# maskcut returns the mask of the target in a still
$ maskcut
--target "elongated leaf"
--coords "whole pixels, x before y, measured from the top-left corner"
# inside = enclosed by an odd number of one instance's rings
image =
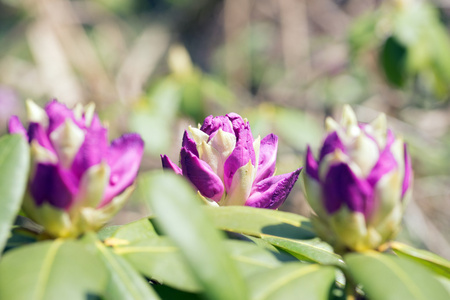
[[[37,243],[12,250],[6,253],[0,264],[0,299],[65,300],[85,300],[88,294],[101,295],[106,287],[107,273],[102,263],[79,242],[56,240]]]
[[[281,238],[270,236],[262,235],[262,239],[269,242],[269,243],[286,251],[301,260],[318,263],[326,265],[334,265],[342,268],[346,267],[341,257],[333,252],[330,246],[327,244],[318,240],[296,240]]]
[[[252,300],[267,300],[271,299],[276,300],[280,299],[287,300],[296,300],[301,299],[316,300],[327,300],[330,292],[334,285],[335,275],[335,269],[332,267],[326,267],[318,265],[309,265],[295,262],[285,264],[278,268],[269,270],[258,274],[251,278],[249,282],[249,286]]]
[[[167,238],[153,238],[151,239],[143,240],[127,245],[115,247],[114,251],[128,261],[134,268],[147,277],[160,283],[182,290],[190,292],[197,292],[202,290],[193,275],[182,256],[178,248],[174,245],[172,241]]]
[[[440,276],[436,276],[436,277],[441,284],[442,284],[449,294],[450,294],[450,279],[449,279],[445,277]]]
[[[205,293],[212,299],[246,299],[246,288],[243,282],[241,274],[222,245],[223,235],[212,226],[212,221],[201,209],[200,201],[190,186],[182,177],[169,173],[157,172],[146,178],[147,196],[146,200],[156,215],[156,223],[175,243],[179,248],[195,276],[204,289]]]
[[[395,253],[400,256],[414,261],[421,264],[436,273],[442,276],[446,277],[450,279],[450,261],[447,260],[435,254],[428,251],[417,249],[407,245],[397,242],[392,242],[391,246]]]
[[[121,240],[125,240],[129,242],[135,242],[150,239],[154,237],[158,237],[158,236],[153,226],[147,218],[144,218],[137,221],[124,225],[113,233],[111,237],[117,239]]]
[[[97,235],[100,240],[104,240],[112,236],[121,226],[119,225],[112,225],[114,226],[110,226],[102,228],[101,230],[97,232]]]
[[[96,249],[96,253],[100,259],[101,259],[109,274],[109,278],[107,284],[106,293],[105,295],[107,299],[127,300],[127,299],[131,300],[160,299],[151,288],[149,283],[129,264],[121,257],[117,255],[97,239],[93,233],[91,234],[87,234],[84,239],[87,245]]]
[[[372,251],[359,254],[349,254],[344,257],[352,276],[358,283],[362,284],[363,291],[373,300],[395,300],[399,299],[422,300],[427,300],[450,299],[450,295],[436,278],[425,268],[420,265],[404,259],[390,255]]]
[[[256,273],[270,269],[276,268],[282,264],[277,258],[276,254],[257,246],[256,244],[248,242],[233,240],[225,240],[225,245],[230,252],[232,259],[235,260],[239,268],[246,278]]]
[[[19,211],[25,189],[28,174],[29,164],[29,150],[28,145],[23,137],[19,135],[6,135],[0,138],[0,257],[10,231],[10,228],[13,223],[15,218]]]
[[[229,207],[204,207],[205,211],[210,217],[216,227],[223,230],[261,237],[262,234],[270,235],[289,238],[304,239],[308,239],[316,237],[314,233],[308,219],[302,216],[291,213],[273,210],[241,206],[231,206]]]
[[[201,290],[191,271],[187,266],[178,248],[174,246],[172,242],[166,238],[155,238],[147,240],[143,240],[128,245],[115,247],[115,252],[123,257],[133,265],[136,269],[147,277],[158,282],[184,291],[193,292],[198,292]],[[280,266],[281,262],[278,258],[279,254],[268,251],[259,247],[253,243],[240,241],[227,240],[223,246],[228,249],[232,258],[244,276],[250,276],[257,272]]]

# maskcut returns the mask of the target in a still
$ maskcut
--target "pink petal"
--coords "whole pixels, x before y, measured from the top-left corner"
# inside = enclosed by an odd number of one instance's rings
[[[295,171],[290,173],[280,175],[267,178],[261,181],[253,187],[250,196],[245,203],[246,206],[258,207],[259,208],[276,209],[282,205],[288,196],[297,180],[300,172],[302,168],[300,168]]]
[[[222,182],[219,176],[213,172],[210,166],[205,162],[201,160],[196,156],[183,147],[180,154],[181,163],[183,174],[186,178],[187,177],[203,196],[212,199],[217,202],[220,201],[224,191],[224,187]]]
[[[162,167],[165,169],[169,169],[173,171],[178,175],[182,175],[182,171],[180,167],[179,167],[171,161],[167,155],[161,155]]]
[[[144,142],[138,134],[132,133],[123,135],[119,138],[114,140],[108,150],[107,158],[107,162],[111,169],[110,181],[106,188],[103,199],[99,206],[100,207],[107,204],[115,197],[123,192],[128,187],[132,184],[136,177],[138,172],[144,149]]]
[[[261,140],[258,167],[256,177],[254,182],[257,183],[262,180],[269,177],[273,176],[276,168],[276,159],[278,142],[278,138],[275,134],[270,134]]]

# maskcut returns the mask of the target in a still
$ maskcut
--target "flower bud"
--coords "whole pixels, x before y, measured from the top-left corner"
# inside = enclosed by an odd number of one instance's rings
[[[297,179],[301,169],[286,174],[274,176],[275,171],[278,140],[277,135],[271,134],[261,140],[253,138],[248,122],[235,113],[231,113],[225,116],[214,117],[210,116],[205,119],[203,124],[197,128],[189,127],[189,130],[184,133],[180,155],[181,168],[176,165],[165,155],[161,156],[163,168],[170,169],[176,173],[185,176],[196,188],[204,200],[210,205],[243,205],[263,208],[276,209],[285,201]]]
[[[410,158],[407,152],[407,147],[400,138],[396,138],[391,131],[386,129],[386,116],[382,114],[370,124],[358,124],[355,114],[349,106],[345,106],[340,124],[329,117],[326,122],[328,134],[324,141],[317,161],[308,146],[306,157],[304,181],[307,200],[316,214],[312,219],[314,225],[319,235],[335,247],[337,251],[360,251],[376,248],[395,236],[399,228],[406,201],[410,195],[412,180],[412,172]]]
[[[9,123],[9,132],[20,134],[30,142],[32,165],[27,194],[24,199],[23,208],[26,214],[37,223],[43,226],[47,234],[54,237],[74,237],[88,230],[98,230],[121,208],[132,191],[143,153],[143,141],[138,134],[126,134],[108,144],[107,129],[103,127],[98,117],[94,112],[94,105],[89,105],[84,108],[78,105],[73,111],[55,100],[48,103],[44,110],[28,99],[27,105],[29,124],[27,131],[17,117],[13,116]]]

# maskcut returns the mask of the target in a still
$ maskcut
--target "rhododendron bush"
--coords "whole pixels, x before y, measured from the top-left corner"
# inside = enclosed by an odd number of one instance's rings
[[[139,171],[144,151],[144,142],[138,133],[127,133],[110,141],[108,127],[101,122],[93,105],[69,107],[53,99],[43,107],[27,100],[27,119],[10,116],[7,133],[0,138],[0,246],[2,250],[0,261],[0,299],[318,299],[450,299],[450,262],[435,254],[394,240],[400,230],[402,217],[412,193],[413,168],[407,145],[399,132],[392,132],[384,113],[370,123],[360,123],[350,106],[344,106],[341,119],[326,118],[326,136],[317,138],[317,152],[308,146],[301,155],[305,166],[293,165],[287,173],[277,173],[278,135],[274,132],[262,138],[253,135],[250,122],[236,113],[207,117],[197,126],[189,126],[182,137],[179,156],[161,155],[162,169],[148,172]],[[108,222],[123,206],[135,189],[135,194],[148,208],[150,213],[145,217],[123,225],[108,226]],[[310,219],[298,214],[278,210],[288,198],[295,185],[301,185],[313,213]]]

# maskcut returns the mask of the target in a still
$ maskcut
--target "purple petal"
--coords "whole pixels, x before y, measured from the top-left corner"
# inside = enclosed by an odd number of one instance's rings
[[[100,207],[109,203],[113,198],[121,193],[132,184],[136,177],[138,172],[144,149],[144,142],[138,134],[132,133],[123,135],[119,138],[114,140],[108,150],[107,158],[107,162],[111,170],[110,180],[108,185],[107,185],[103,199],[99,206]]]
[[[41,124],[37,123],[29,123],[28,134],[30,144],[33,140],[36,140],[39,144],[41,146],[49,150],[54,153],[55,153],[54,149],[46,133],[44,128]]]
[[[225,116],[231,121],[233,128],[233,130],[236,134],[236,131],[240,130],[241,127],[245,125],[244,121],[241,116],[236,113],[230,113]]]
[[[205,119],[200,129],[201,130],[207,134],[210,135],[210,139],[216,134],[219,129],[221,129],[226,132],[233,133],[234,133],[232,126],[230,123],[229,119],[225,116],[220,116],[214,117],[211,115],[206,118]]]
[[[169,169],[173,171],[178,175],[182,175],[182,171],[180,167],[179,167],[171,161],[167,155],[161,155],[162,167],[165,169]]]
[[[378,160],[375,165],[372,169],[367,177],[367,181],[373,188],[379,180],[386,174],[397,168],[397,163],[394,156],[393,155],[390,150],[390,145],[389,145],[382,151]]]
[[[270,134],[261,140],[260,147],[259,160],[257,172],[256,177],[254,182],[257,183],[262,180],[269,177],[273,176],[276,166],[276,159],[278,142],[278,138],[275,134]]]
[[[366,217],[371,211],[373,207],[373,190],[366,180],[358,178],[346,163],[337,163],[337,164],[331,165],[327,174],[324,184],[324,193],[325,201],[324,205],[328,213],[332,214],[339,210],[344,203],[352,211],[364,213]]]
[[[182,147],[186,148],[189,151],[198,157],[199,155],[197,148],[196,142],[191,138],[189,136],[188,132],[185,130],[182,141]]]
[[[82,129],[85,125],[76,120],[74,116],[73,111],[67,108],[67,106],[61,103],[56,100],[53,100],[46,105],[45,110],[49,118],[49,125],[47,131],[48,135],[52,132],[62,124],[63,124],[68,117],[70,119]]]
[[[225,186],[227,190],[230,188],[234,175],[239,168],[246,165],[250,160],[254,167],[256,159],[255,152],[253,146],[253,138],[248,123],[242,125],[238,132],[237,137],[236,145],[233,151],[227,159],[224,164],[224,178]]]
[[[321,151],[320,150],[319,162],[323,161],[322,160],[327,154],[332,153],[337,149],[339,149],[343,152],[345,153],[346,151],[344,144],[343,144],[338,135],[337,132],[331,132],[326,138],[323,144]]]
[[[310,146],[308,146],[307,149],[305,165],[305,170],[308,176],[309,176],[317,181],[319,181],[318,171],[319,167],[318,168],[318,163],[315,159],[310,148]]]
[[[395,141],[395,137],[392,131],[393,130],[388,129],[387,131],[386,140],[386,146],[388,146],[392,145]]]
[[[245,203],[246,206],[259,207],[259,208],[276,209],[282,205],[288,196],[298,178],[301,168],[300,168],[293,172],[267,178],[261,181],[253,187],[250,196]]]
[[[395,137],[391,130],[387,130],[386,145],[384,149],[380,154],[380,156],[377,162],[367,177],[367,180],[373,188],[382,176],[390,172],[398,166],[398,165],[390,149],[392,144],[395,142]]]
[[[196,156],[192,153],[188,151],[183,147],[180,154],[181,164],[184,176],[187,177],[203,196],[211,199],[217,202],[220,201],[224,191],[224,187],[222,182],[219,176],[213,172],[210,166],[205,162],[201,160]]]
[[[77,185],[76,180],[72,177],[70,173],[61,169],[57,165],[41,164],[37,164],[36,171],[30,184],[30,192],[35,201],[36,205],[39,206],[47,202],[48,203],[53,206],[62,209],[69,209],[72,204],[76,194],[77,194]]]
[[[85,130],[85,136],[84,141],[78,152],[75,157],[71,168],[74,174],[79,178],[81,178],[84,172],[89,168],[94,165],[100,164],[101,160],[105,158],[108,152],[108,131],[101,124],[97,117],[92,120],[91,126]]]
[[[28,142],[28,137],[27,132],[23,125],[17,116],[12,116],[9,120],[8,126],[8,130],[10,134],[18,134],[22,135]]]
[[[408,153],[406,144],[404,144],[404,153],[405,173],[403,182],[402,187],[402,199],[403,197],[410,186],[412,181],[412,172],[411,159]]]

